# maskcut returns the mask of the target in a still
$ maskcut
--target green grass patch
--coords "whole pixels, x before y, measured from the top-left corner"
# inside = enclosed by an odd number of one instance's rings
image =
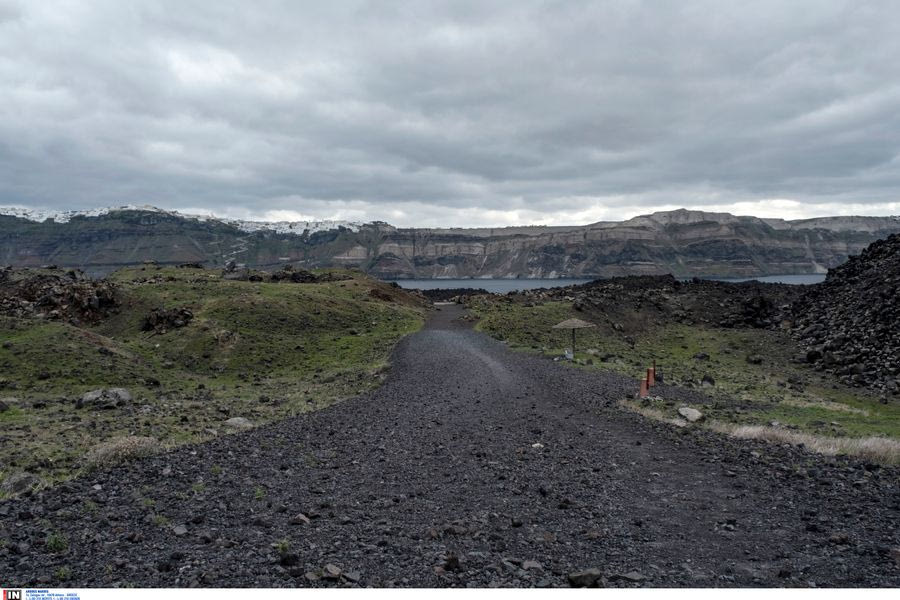
[[[700,407],[707,416],[728,423],[743,425],[767,425],[776,420],[780,426],[821,436],[856,437],[879,436],[900,439],[900,406],[896,401],[883,405],[877,397],[860,388],[848,388],[792,359],[801,351],[785,332],[752,329],[723,329],[710,326],[671,324],[648,326],[648,330],[628,335],[613,323],[598,318],[597,327],[576,331],[577,364],[583,368],[602,368],[640,379],[655,359],[668,383],[697,389],[709,399],[706,406]],[[559,357],[571,343],[570,331],[553,330],[552,325],[572,317],[591,321],[591,317],[573,309],[571,302],[549,301],[534,306],[493,298],[481,298],[473,301],[470,309],[480,318],[476,328],[506,342],[512,349]],[[668,418],[677,417],[673,403],[655,406],[651,400],[646,407]],[[702,386],[704,376],[713,377],[715,386]]]
[[[223,421],[241,415],[257,425],[320,408],[367,391],[379,384],[391,350],[402,337],[421,328],[425,309],[418,299],[358,273],[346,272],[350,279],[314,284],[270,283],[224,280],[220,271],[147,266],[122,270],[109,277],[119,286],[120,310],[93,327],[76,327],[65,323],[0,317],[0,339],[6,342],[0,350],[0,397],[16,397],[19,401],[0,415],[5,438],[0,450],[0,461],[8,473],[30,470],[52,483],[80,472],[87,449],[121,436],[142,436],[156,439],[165,447],[198,442],[228,432]],[[75,409],[75,400],[90,389],[124,386],[135,399],[128,407],[112,410]],[[187,308],[195,315],[187,326],[160,334],[140,330],[143,319],[152,309],[161,308]],[[380,300],[369,294],[376,289],[395,301]]]

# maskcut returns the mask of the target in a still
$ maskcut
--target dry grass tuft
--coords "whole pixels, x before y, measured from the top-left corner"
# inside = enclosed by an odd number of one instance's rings
[[[688,425],[688,422],[680,418],[670,418],[662,411],[633,402],[622,400],[619,404],[623,407],[639,414],[645,417],[655,420],[665,422],[678,427],[684,427]]]
[[[867,417],[870,415],[869,411],[849,406],[841,403],[824,400],[820,400],[813,402],[795,399],[787,399],[782,401],[783,404],[800,408],[819,408],[832,411],[854,414],[858,414]]]
[[[710,423],[712,429],[740,439],[754,439],[777,443],[802,444],[812,451],[827,455],[845,454],[859,457],[883,464],[900,464],[900,441],[883,437],[843,438],[822,436],[765,426],[732,425],[720,422]]]
[[[843,454],[858,457],[882,464],[900,464],[900,440],[882,437],[867,437],[859,438],[822,436],[775,427],[754,425],[738,425],[717,421],[708,421],[703,424],[692,425],[703,427],[740,439],[754,439],[773,443],[802,444],[811,451],[826,455],[834,455]],[[633,402],[622,400],[619,405],[647,418],[668,423],[680,427],[684,427],[689,425],[686,421],[668,416],[662,411]]]
[[[151,455],[163,451],[163,446],[159,441],[153,438],[141,436],[125,436],[117,437],[97,445],[90,449],[85,457],[85,463],[88,469],[111,466],[116,464]]]

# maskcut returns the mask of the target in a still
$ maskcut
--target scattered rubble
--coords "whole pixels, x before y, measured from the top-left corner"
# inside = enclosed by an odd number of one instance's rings
[[[192,311],[186,308],[174,308],[170,309],[158,308],[153,310],[143,318],[141,325],[141,331],[153,331],[158,334],[163,334],[170,330],[185,327],[193,319],[193,315]]]
[[[113,409],[124,406],[131,403],[133,398],[130,392],[123,388],[111,388],[107,389],[99,389],[87,392],[78,399],[75,406],[78,409],[84,408],[103,409]]]
[[[320,279],[313,273],[304,269],[295,269],[289,265],[285,265],[281,270],[270,273],[270,282],[278,282],[285,281],[295,283],[317,283]]]
[[[900,233],[872,244],[858,256],[852,257],[844,264],[829,271],[826,281],[810,288],[803,298],[792,306],[794,335],[808,351],[799,359],[814,365],[816,369],[832,373],[847,385],[870,387],[895,396],[900,394]]]
[[[275,271],[268,275],[268,282],[316,283],[348,280],[352,277],[348,274],[333,272],[326,272],[319,274],[300,268],[296,268],[291,265],[285,265],[280,270]]]
[[[453,289],[426,289],[420,290],[422,294],[432,302],[453,302],[463,304],[468,301],[470,296],[487,295],[491,294],[487,290],[480,288],[455,288]]]
[[[75,324],[98,322],[117,309],[118,305],[115,285],[105,280],[92,281],[79,270],[63,271],[55,268],[39,269],[14,269],[7,267],[0,270],[0,314],[16,317],[32,317],[65,321]]]
[[[663,323],[706,324],[724,328],[774,328],[780,326],[791,303],[803,294],[802,286],[766,283],[752,281],[736,283],[697,279],[682,281],[670,275],[658,276],[638,276],[601,279],[584,284],[553,288],[540,288],[510,292],[501,298],[509,302],[523,303],[527,306],[535,306],[547,301],[570,301],[575,310],[587,313],[592,322],[607,323],[617,331],[631,332],[636,326],[645,327],[648,318]],[[454,292],[460,301],[465,302],[467,290],[440,290],[445,293]],[[434,301],[436,295],[432,291],[425,291],[426,295]]]

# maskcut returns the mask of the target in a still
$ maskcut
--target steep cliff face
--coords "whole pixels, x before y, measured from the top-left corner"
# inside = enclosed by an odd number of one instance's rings
[[[900,219],[893,217],[842,217],[789,221],[680,210],[637,217],[623,222],[603,222],[585,226],[464,229],[399,229],[384,223],[354,224],[244,224],[205,218],[193,218],[152,208],[133,208],[68,215],[65,222],[29,220],[28,215],[0,215],[0,262],[17,266],[36,266],[49,263],[100,273],[149,260],[165,263],[198,262],[220,267],[230,260],[262,268],[289,263],[304,266],[355,266],[382,278],[550,278],[672,273],[677,276],[742,276],[822,272],[843,262],[849,255],[856,254],[873,241],[900,231]]]
[[[401,229],[385,233],[382,241],[370,256],[369,271],[383,277],[525,277],[540,278],[672,273],[677,276],[748,276],[823,272],[841,263],[850,255],[858,253],[873,241],[900,230],[898,218],[862,217],[838,217],[794,222],[741,217],[728,214],[679,210],[637,217],[621,223],[603,223],[571,228],[520,228],[485,230],[437,230]]]
[[[0,215],[0,263],[28,267],[51,263],[59,266],[77,267],[92,273],[106,273],[120,267],[150,261],[166,264],[200,262],[212,266],[222,266],[231,260],[259,267],[275,266],[287,263],[316,263],[320,258],[327,263],[337,253],[366,237],[365,233],[339,225],[332,229],[287,233],[272,229],[246,231],[237,224],[210,219],[193,218],[154,209],[129,209],[91,216],[75,215],[61,223],[51,219],[41,222],[8,215]]]

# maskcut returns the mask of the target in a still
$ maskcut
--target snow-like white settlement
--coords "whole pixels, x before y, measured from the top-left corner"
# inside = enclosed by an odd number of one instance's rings
[[[277,233],[302,235],[306,232],[313,233],[332,230],[342,227],[357,232],[362,224],[357,222],[331,220],[315,221],[302,221],[292,222],[288,221],[270,222],[221,218],[209,215],[182,214],[176,211],[169,211],[146,205],[142,206],[126,205],[127,206],[102,208],[79,211],[62,211],[43,209],[12,207],[0,207],[0,215],[12,216],[36,222],[42,222],[52,219],[58,223],[65,223],[78,216],[93,217],[105,215],[115,211],[134,210],[155,212],[204,221],[213,221],[228,224],[248,233],[269,231]]]
[[[246,232],[271,231],[278,233],[291,233],[300,235],[307,231],[311,234],[321,231],[327,231],[343,227],[355,232],[359,230],[361,223],[355,222],[330,220],[316,221],[299,221],[295,222],[287,221],[272,222],[240,220],[215,218],[215,220],[233,225]]]
[[[59,223],[67,223],[71,218],[79,216],[95,217],[107,214],[114,210],[124,210],[128,208],[140,208],[138,207],[121,207],[120,209],[108,208],[102,208],[80,211],[61,211],[48,209],[32,208],[8,207],[0,207],[0,215],[19,217],[30,221],[41,222],[52,219]],[[149,207],[139,207],[143,209]]]

